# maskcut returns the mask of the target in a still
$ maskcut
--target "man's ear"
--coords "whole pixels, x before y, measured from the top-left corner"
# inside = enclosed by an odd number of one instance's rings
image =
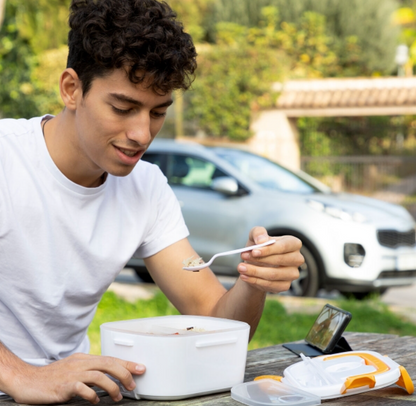
[[[82,85],[80,80],[76,72],[71,68],[67,68],[62,72],[60,79],[60,91],[61,97],[66,107],[71,110],[76,110],[77,107],[82,97]]]

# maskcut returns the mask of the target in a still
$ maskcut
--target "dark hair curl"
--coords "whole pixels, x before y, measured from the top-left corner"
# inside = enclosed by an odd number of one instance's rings
[[[81,81],[84,96],[88,91],[94,78],[104,76],[119,68],[125,68],[130,81],[135,84],[142,83],[145,79],[150,78],[150,88],[161,95],[176,89],[188,89],[193,80],[196,67],[196,51],[190,35],[184,32],[182,24],[176,20],[176,14],[166,3],[155,0],[72,0],[69,19],[70,29],[68,39],[69,50],[67,67],[74,69]]]

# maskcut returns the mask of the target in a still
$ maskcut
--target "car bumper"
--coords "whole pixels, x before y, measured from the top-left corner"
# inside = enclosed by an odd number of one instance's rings
[[[416,284],[416,269],[414,270],[400,271],[396,270],[382,271],[376,279],[372,280],[342,279],[328,278],[325,284],[326,289],[329,290],[335,289],[344,292],[362,292],[377,291],[392,287],[402,287]]]

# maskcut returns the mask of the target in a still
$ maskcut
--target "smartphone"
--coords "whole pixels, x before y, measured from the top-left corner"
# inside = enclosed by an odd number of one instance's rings
[[[326,303],[312,327],[305,338],[305,341],[310,345],[318,349],[324,353],[331,353],[339,340],[352,317],[351,313]]]

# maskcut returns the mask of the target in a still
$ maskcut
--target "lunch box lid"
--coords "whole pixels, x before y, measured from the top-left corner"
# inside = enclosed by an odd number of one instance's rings
[[[270,405],[274,404],[297,405],[311,405],[320,404],[322,399],[330,399],[364,392],[396,384],[406,390],[411,395],[414,390],[413,382],[404,367],[399,365],[387,356],[383,356],[373,351],[353,351],[312,358],[306,357],[301,353],[302,361],[293,364],[284,370],[284,376],[266,375],[257,377],[254,381],[232,388],[232,398],[248,405]]]
[[[395,384],[401,386],[409,393],[413,393],[413,384],[406,370],[390,358],[373,351],[352,351],[341,353],[311,358],[302,355],[302,361],[285,368],[282,382],[317,395],[322,399],[330,399],[381,388]]]
[[[100,328],[102,333],[113,331],[114,332],[148,336],[150,334],[155,336],[174,337],[180,337],[192,335],[214,335],[220,333],[235,331],[241,331],[248,332],[250,328],[249,324],[239,321],[213,317],[203,316],[179,315],[170,315],[168,316],[162,316],[111,322],[101,324]]]
[[[310,406],[322,404],[320,397],[285,384],[273,379],[263,379],[241,384],[234,386],[231,390],[231,397],[235,400],[244,404],[251,406],[283,405],[288,406],[294,405],[299,406]]]

